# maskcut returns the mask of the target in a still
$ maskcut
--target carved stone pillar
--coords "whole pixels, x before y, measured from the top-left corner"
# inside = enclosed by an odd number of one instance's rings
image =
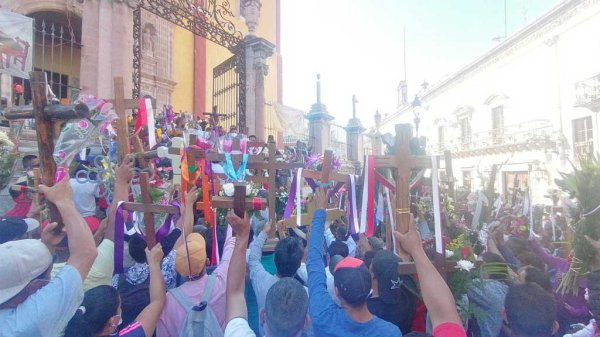
[[[125,85],[125,92],[131,92],[132,78],[133,40],[132,28],[133,16],[132,11],[136,4],[136,1],[120,1],[86,0],[83,4],[82,31],[81,86],[84,93],[92,94],[104,98],[113,98],[113,76],[123,76]]]
[[[329,147],[331,130],[330,122],[335,118],[329,114],[325,105],[321,103],[321,96],[320,75],[317,75],[317,102],[311,106],[310,112],[305,116],[308,121],[309,135],[309,145],[312,149],[312,153],[322,153]]]
[[[265,39],[252,36],[247,36],[244,40],[246,63],[246,125],[249,134],[253,134],[260,140],[266,140],[265,131],[265,89],[264,85],[265,81],[265,77],[268,73],[267,59],[273,55],[274,45]]]
[[[361,142],[360,143],[360,138],[365,129],[362,125],[360,119],[356,118],[352,118],[346,127],[347,143],[347,156],[349,161],[355,162],[359,162],[359,154]]]

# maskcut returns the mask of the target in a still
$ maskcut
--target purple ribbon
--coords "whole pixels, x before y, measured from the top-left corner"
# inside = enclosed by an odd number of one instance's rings
[[[287,201],[286,206],[283,217],[283,219],[288,219],[290,218],[294,208],[297,188],[297,176],[296,172],[294,172]]]
[[[115,242],[114,243],[115,247],[114,262],[114,274],[119,274],[124,273],[123,259],[124,251],[124,218],[123,214],[122,203],[121,203],[116,210],[115,218],[114,231]]]
[[[114,274],[120,274],[124,272],[123,260],[124,252],[124,232],[125,224],[122,205],[122,202],[116,210],[115,219],[115,239],[114,270]],[[161,241],[168,236],[171,230],[171,224],[179,219],[180,215],[181,215],[179,210],[177,214],[169,214],[165,219],[165,220],[158,230],[155,235],[157,243]],[[171,204],[180,210],[180,204],[176,201],[172,201]],[[141,237],[146,241],[145,235],[141,234]],[[133,212],[129,212],[131,219]]]

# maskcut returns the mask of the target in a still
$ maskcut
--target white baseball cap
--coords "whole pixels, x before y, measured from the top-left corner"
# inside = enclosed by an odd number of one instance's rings
[[[0,298],[0,304],[4,303],[12,298],[24,289],[30,282],[44,273],[50,266],[52,262],[52,256],[49,250],[41,241],[32,239],[24,239],[26,240],[11,241],[0,245],[0,255],[2,258],[2,263],[0,263]]]

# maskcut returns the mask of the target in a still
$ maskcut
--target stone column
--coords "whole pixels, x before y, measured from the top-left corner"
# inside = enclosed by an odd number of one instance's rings
[[[265,92],[264,83],[265,77],[268,73],[267,59],[273,54],[274,45],[265,39],[253,36],[247,36],[243,41],[245,50],[246,72],[246,125],[249,134],[253,134],[260,140],[266,140],[265,131]]]
[[[347,156],[349,161],[355,162],[359,162],[360,138],[365,129],[362,125],[360,119],[356,118],[351,118],[346,128],[347,136]]]
[[[136,5],[135,1],[124,2],[117,0],[112,1],[96,0],[88,0],[83,3],[82,32],[82,46],[81,69],[80,73],[82,92],[105,98],[113,98],[113,77],[121,75],[124,79],[126,95],[131,92],[132,84],[133,32],[133,9]]]

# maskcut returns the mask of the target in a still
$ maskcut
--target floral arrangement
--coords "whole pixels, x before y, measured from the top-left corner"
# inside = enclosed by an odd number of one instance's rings
[[[0,190],[6,187],[10,181],[12,175],[16,160],[16,151],[14,143],[10,140],[7,134],[1,131],[0,132]]]
[[[557,185],[571,196],[576,198],[578,202],[580,210],[582,214],[581,219],[572,226],[575,233],[572,245],[573,249],[572,254],[572,260],[569,271],[564,275],[559,286],[558,290],[563,293],[576,293],[579,286],[580,279],[590,272],[590,268],[594,260],[596,251],[586,239],[585,235],[597,241],[600,237],[600,193],[598,193],[600,186],[600,163],[597,158],[593,157],[580,160],[580,168],[573,167],[573,172],[569,174],[561,173],[562,179],[556,181]]]

